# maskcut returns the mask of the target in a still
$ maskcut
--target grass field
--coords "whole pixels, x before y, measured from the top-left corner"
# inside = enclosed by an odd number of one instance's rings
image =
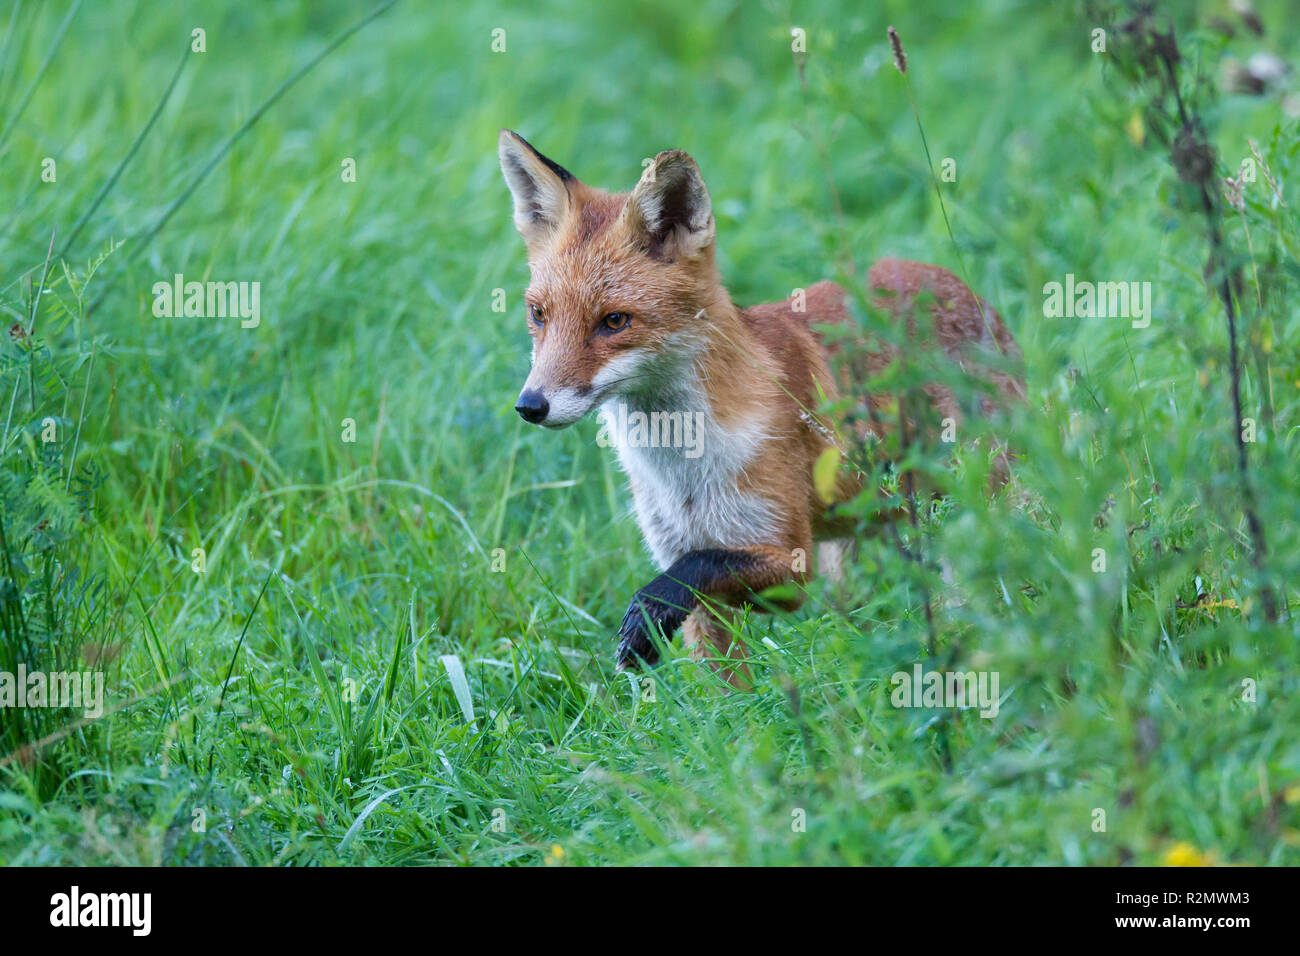
[[[1143,95],[1089,45],[1093,24],[1080,6],[1013,0],[858,3],[396,4],[266,101],[366,11],[350,3],[9,3],[0,8],[0,302],[6,312],[0,383],[8,412],[0,454],[2,670],[100,670],[106,715],[56,708],[0,709],[0,860],[10,864],[1063,864],[1300,862],[1300,676],[1293,606],[1300,596],[1300,358],[1297,86],[1201,100],[1223,175],[1234,175],[1256,141],[1263,163],[1224,235],[1245,280],[1239,291],[1243,414],[1254,422],[1248,469],[1268,547],[1255,562],[1237,465],[1224,310],[1203,277],[1207,237],[1143,111]],[[1025,353],[1029,400],[1005,425],[1023,494],[986,498],[979,466],[965,459],[914,540],[951,580],[913,568],[886,539],[867,540],[839,586],[816,580],[798,613],[748,618],[755,688],[726,695],[709,667],[677,654],[641,681],[613,670],[615,632],[631,594],[653,575],[617,465],[592,420],[555,434],[526,426],[511,409],[529,364],[522,300],[528,270],[495,154],[499,128],[513,128],[588,183],[628,190],[656,151],[677,146],[696,157],[713,197],[722,273],[737,303],[765,302],[889,253],[950,266],[1000,310]],[[1188,72],[1216,82],[1223,60],[1269,50],[1299,67],[1300,25],[1283,0],[1256,3],[1268,32],[1224,38],[1203,26],[1228,3],[1173,3]],[[1000,713],[892,705],[890,675],[917,665],[998,673]],[[1151,282],[1152,320],[1045,317],[1043,286],[1065,279]],[[260,319],[155,316],[153,286],[175,277],[260,284]],[[890,62],[888,24],[907,44],[909,80],[935,169],[954,158],[956,181],[934,183],[905,81]],[[794,26],[807,38],[802,81],[791,49]],[[1270,586],[1283,607],[1270,623],[1258,595]]]

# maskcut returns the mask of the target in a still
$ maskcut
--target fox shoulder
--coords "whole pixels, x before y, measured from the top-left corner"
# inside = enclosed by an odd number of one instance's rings
[[[838,323],[846,317],[845,302],[845,290],[836,283],[829,281],[820,281],[806,288],[795,289],[789,297],[781,301],[753,306],[745,310],[746,317],[758,319],[780,319],[806,326],[819,323]]]
[[[834,392],[821,337],[813,326],[843,322],[845,318],[844,290],[833,282],[823,281],[795,292],[783,301],[755,305],[742,310],[742,318],[747,328],[770,357],[783,393],[805,406],[817,404],[818,395]]]

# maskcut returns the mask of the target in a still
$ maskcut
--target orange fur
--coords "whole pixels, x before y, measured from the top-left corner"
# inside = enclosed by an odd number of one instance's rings
[[[666,450],[647,452],[630,442],[618,446],[647,542],[664,572],[637,595],[624,622],[620,664],[651,656],[648,628],[657,614],[664,631],[684,624],[692,642],[725,651],[726,631],[691,594],[733,605],[752,603],[756,593],[775,584],[805,582],[814,539],[838,533],[813,485],[813,465],[832,440],[828,424],[812,414],[823,401],[880,372],[901,355],[898,343],[875,343],[843,365],[839,379],[830,371],[833,356],[814,326],[849,322],[842,288],[820,281],[797,298],[742,309],[733,304],[716,270],[712,209],[694,161],[677,150],[659,154],[631,194],[611,194],[581,183],[512,133],[502,131],[501,164],[515,199],[515,222],[527,242],[532,279],[526,295],[535,360],[518,407],[529,420],[561,428],[597,406],[620,402],[643,412],[698,411],[712,443],[697,463]],[[921,354],[941,356],[991,385],[1004,400],[1024,397],[1022,380],[990,364],[989,355],[1017,361],[1020,353],[998,314],[951,272],[933,265],[884,258],[867,274],[875,305],[888,312]],[[925,388],[941,415],[962,420],[952,389],[938,383]],[[861,479],[846,470],[837,483],[837,499],[845,500],[860,491]],[[867,410],[879,412],[888,396],[868,397]],[[916,323],[921,298],[929,303],[924,323]],[[877,414],[870,428],[881,435],[885,426]]]

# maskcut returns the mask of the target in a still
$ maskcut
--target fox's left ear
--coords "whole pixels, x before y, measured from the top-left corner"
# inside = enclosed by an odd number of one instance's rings
[[[632,227],[643,235],[652,254],[668,258],[697,255],[712,246],[715,236],[715,224],[708,193],[696,163],[688,154],[679,150],[670,150],[659,153],[648,167],[631,194],[624,213]]]
[[[515,132],[503,129],[499,136],[499,158],[502,171],[514,201],[514,221],[518,230],[529,245],[547,238],[557,229],[567,213],[570,201],[567,184],[575,179],[569,172],[540,153]]]

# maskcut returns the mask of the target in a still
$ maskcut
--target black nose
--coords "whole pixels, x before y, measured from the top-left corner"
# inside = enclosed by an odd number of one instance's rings
[[[539,390],[529,390],[521,393],[515,406],[515,410],[528,422],[536,424],[545,420],[549,411],[549,403]]]

